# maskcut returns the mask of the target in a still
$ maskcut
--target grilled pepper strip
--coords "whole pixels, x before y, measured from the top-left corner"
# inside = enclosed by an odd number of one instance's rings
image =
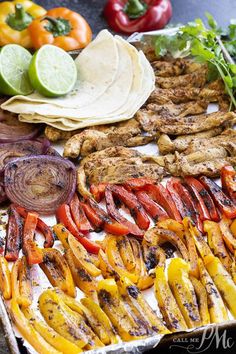
[[[235,255],[236,249],[236,239],[232,233],[230,227],[230,223],[232,222],[228,219],[224,217],[223,216],[219,224],[222,235],[225,243],[228,249]]]
[[[30,323],[27,319],[22,312],[16,299],[12,299],[10,303],[10,312],[12,321],[23,336],[32,346],[38,353],[43,354],[59,354],[62,352],[60,352],[51,346],[35,329]]]
[[[109,187],[107,187],[105,193],[105,197],[107,210],[110,216],[112,217],[118,222],[127,227],[129,233],[137,237],[142,238],[143,236],[143,232],[138,226],[131,222],[121,215],[119,211],[117,210],[113,197],[112,192]]]
[[[69,205],[64,204],[59,207],[59,208],[56,213],[57,217],[62,224],[71,232],[86,249],[89,252],[97,254],[99,252],[100,246],[94,242],[91,241],[82,234],[79,231],[72,218]]]
[[[171,291],[168,283],[166,279],[165,274],[164,266],[157,266],[155,272],[156,277],[154,284],[155,294],[159,307],[167,326],[169,330],[173,331],[173,332],[187,329],[187,325],[173,295]]]
[[[157,246],[149,246],[145,243],[142,244],[142,245],[144,260],[146,265],[147,271],[149,271],[157,266],[163,266],[165,265],[166,257],[165,252],[161,247]]]
[[[71,214],[76,225],[79,230],[80,231],[84,234],[87,234],[91,229],[92,231],[92,227],[87,218],[80,204],[80,202],[77,194],[75,193],[70,203]]]
[[[236,203],[236,173],[235,169],[231,166],[224,166],[221,170],[221,179],[222,187],[223,191],[227,194],[234,203]]]
[[[105,279],[108,278],[114,278],[115,280],[119,280],[120,276],[119,275],[111,265],[108,260],[108,258],[107,256],[102,249],[99,252],[98,256],[99,260],[99,266],[101,270],[102,274]]]
[[[131,178],[129,179],[123,184],[126,189],[130,191],[136,191],[143,190],[144,186],[151,184],[151,185],[156,183],[156,180],[148,177],[143,177],[139,178]]]
[[[49,44],[57,46],[67,51],[69,51],[83,48],[91,41],[92,37],[92,33],[91,29],[89,25],[86,21],[81,15],[66,8],[60,7],[49,10],[44,16],[37,19],[32,22],[29,27],[29,30],[34,49],[38,49],[45,44]]]
[[[194,239],[192,235],[189,230],[189,223],[192,221],[187,217],[183,219],[183,223],[185,232],[184,239],[189,253],[190,265],[190,274],[198,278],[199,277],[198,262],[198,255]]]
[[[144,190],[150,195],[153,200],[157,202],[160,206],[162,206],[169,216],[171,218],[181,222],[182,220],[180,213],[177,208],[170,194],[165,187],[161,184],[156,184],[158,185],[148,185],[144,186]]]
[[[228,320],[228,315],[224,303],[218,290],[209,274],[205,268],[201,259],[199,259],[199,263],[200,279],[202,283],[206,289],[208,298],[208,307],[210,315],[211,321],[211,322],[216,323],[220,323]]]
[[[17,260],[19,256],[19,252],[21,248],[22,238],[22,221],[19,215],[14,206],[10,206],[9,211],[9,218],[8,222],[7,233],[5,251],[5,257],[7,261],[15,261]]]
[[[213,254],[207,243],[200,232],[192,223],[193,222],[189,222],[189,229],[190,233],[192,236],[196,245],[196,247],[199,253],[204,261],[205,264],[209,258],[210,259],[213,255]]]
[[[40,264],[43,260],[43,254],[42,249],[39,248],[36,244],[34,240],[34,236],[38,220],[38,214],[29,212],[26,217],[24,225],[23,238],[23,252],[26,256],[27,262],[30,265],[36,264]]]
[[[5,1],[0,4],[0,12],[1,16],[0,25],[0,46],[3,46],[7,44],[17,44],[22,46],[26,48],[31,48],[33,47],[28,27],[35,17],[36,18],[45,15],[46,10],[40,6],[30,1],[26,0],[17,0],[13,1]]]
[[[49,280],[51,284],[55,287],[57,287],[72,297],[76,297],[76,292],[74,283],[70,269],[66,261],[63,257],[61,253],[56,249],[49,248],[43,250],[43,263],[40,264],[40,266]]]
[[[179,258],[173,258],[170,262],[168,269],[168,279],[169,283],[178,305],[185,320],[188,327],[193,328],[201,326],[201,322],[200,313],[199,314],[197,299],[194,290],[194,288],[189,278],[190,266],[183,259]]]
[[[200,180],[208,190],[212,197],[215,203],[223,214],[227,217],[231,219],[236,217],[236,205],[232,201],[227,195],[223,193],[222,189],[212,180],[207,177],[203,176],[199,178],[201,179]]]
[[[53,329],[47,325],[47,323],[41,320],[34,312],[34,311],[29,308],[27,308],[22,310],[24,315],[29,322],[32,326],[44,339],[46,341],[54,348],[60,352],[63,353],[69,352],[72,354],[76,354],[82,352],[82,350],[77,346],[76,345],[59,334]]]
[[[25,257],[22,257],[15,262],[13,266],[11,274],[12,290],[12,298],[15,299],[23,308],[30,306],[32,302],[32,291],[31,278],[30,269],[28,265],[27,264]]]
[[[142,191],[137,191],[135,194],[138,200],[151,218],[156,222],[160,220],[166,219],[169,218],[169,217],[165,210],[153,200],[150,197],[146,192]]]
[[[105,194],[105,188],[106,190],[107,183],[101,183],[97,185],[93,184],[90,185],[90,191],[96,201],[99,202],[104,198]]]
[[[182,241],[184,238],[184,234],[185,230],[184,229],[183,224],[173,219],[168,219],[170,218],[157,222],[157,227],[169,230],[175,232],[181,239]]]
[[[126,236],[119,236],[121,237],[117,237],[117,241],[121,257],[124,264],[126,268],[130,271],[131,271],[135,268],[136,260],[131,246],[129,238]]]
[[[213,280],[221,295],[228,307],[230,311],[236,319],[236,305],[235,301],[236,297],[236,286],[232,278],[223,265],[219,259],[219,258],[215,257],[211,259],[211,261],[206,264],[206,268]]]
[[[134,194],[126,190],[123,186],[114,185],[107,187],[115,196],[116,197],[125,204],[130,211],[131,216],[132,216],[137,224],[140,228],[140,229],[147,230],[149,226],[150,222],[150,221],[145,211],[142,206],[137,199]]]
[[[5,300],[9,300],[10,299],[12,294],[11,285],[11,274],[9,269],[7,260],[2,256],[0,256],[0,290]]]
[[[208,243],[213,252],[215,256],[219,257],[222,263],[228,271],[230,271],[231,265],[231,258],[225,246],[219,224],[215,222],[208,220],[204,222],[204,230],[207,235]]]
[[[46,248],[50,248],[53,246],[54,242],[54,238],[53,233],[50,227],[46,224],[39,218],[38,217],[37,226],[37,230],[42,233],[45,238],[44,247]],[[27,211],[23,207],[17,206],[16,205],[16,209],[20,216],[24,218],[24,220],[27,216]]]
[[[172,15],[172,9],[171,4],[169,0],[153,0],[155,1],[148,0],[144,1],[136,0],[128,0],[126,3],[122,0],[108,0],[106,5],[104,9],[104,14],[107,20],[110,27],[117,32],[129,34],[136,32],[150,31],[160,29],[164,27],[168,22]]]
[[[195,277],[190,275],[190,279],[194,288],[194,290],[196,294],[198,302],[200,316],[201,316],[202,325],[204,326],[210,323],[210,317],[208,309],[207,298],[207,293],[205,288],[201,282],[196,278]]]

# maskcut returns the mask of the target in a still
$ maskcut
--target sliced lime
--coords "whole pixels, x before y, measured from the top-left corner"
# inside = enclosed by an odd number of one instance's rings
[[[10,44],[3,47],[0,52],[0,92],[7,95],[26,95],[30,94],[33,90],[29,79],[28,72],[29,67],[32,56],[29,51],[22,47],[18,45],[14,44]]]
[[[41,94],[48,97],[56,97],[64,95],[71,91],[73,88],[77,79],[77,70],[74,61],[70,55],[62,49],[52,45],[44,45],[34,54],[29,68],[29,75],[32,86]]]

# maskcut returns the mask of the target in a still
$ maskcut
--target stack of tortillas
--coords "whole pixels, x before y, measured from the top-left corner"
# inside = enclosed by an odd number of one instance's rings
[[[78,72],[78,78],[74,90],[64,97],[56,98],[47,98],[42,96],[36,92],[27,96],[15,96],[1,105],[2,109],[19,114],[19,119],[24,122],[37,123],[45,123],[62,130],[69,131],[89,126],[117,122],[131,118],[145,102],[154,89],[155,79],[153,69],[144,54],[119,36],[114,36],[106,30],[102,30],[98,35],[95,40],[88,45],[75,60]]]

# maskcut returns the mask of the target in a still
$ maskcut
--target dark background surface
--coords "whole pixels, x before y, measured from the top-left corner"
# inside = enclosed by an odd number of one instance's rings
[[[172,0],[173,10],[173,16],[171,22],[174,24],[187,22],[199,17],[203,18],[206,11],[210,12],[215,18],[220,26],[226,26],[231,18],[236,18],[236,0]],[[65,6],[77,11],[87,19],[91,26],[94,34],[98,33],[102,29],[106,27],[106,22],[102,16],[102,9],[107,0],[73,0],[67,1],[45,0],[35,1],[46,8],[58,7]],[[234,339],[235,344],[231,350],[225,350],[221,346],[217,350],[214,340],[209,349],[204,351],[205,354],[212,352],[222,354],[224,350],[227,354],[236,353],[236,331],[232,330],[227,334]],[[187,348],[169,349],[160,348],[162,349],[156,349],[151,352],[156,353],[166,353],[177,354],[188,353]],[[2,330],[0,329],[0,354],[7,354],[9,351],[5,342]]]

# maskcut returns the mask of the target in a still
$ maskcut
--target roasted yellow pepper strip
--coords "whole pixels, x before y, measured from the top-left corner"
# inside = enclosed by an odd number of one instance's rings
[[[96,294],[97,286],[97,280],[93,277],[83,268],[77,263],[77,259],[74,256],[73,252],[69,249],[65,251],[65,257],[71,271],[74,281],[74,282],[78,288],[84,292],[87,296],[93,298],[97,303],[97,292]]]
[[[117,283],[120,294],[127,299],[131,300],[130,301],[136,309],[138,309],[142,316],[142,319],[146,321],[152,330],[160,334],[165,334],[170,332],[165,326],[161,319],[159,318],[155,312],[150,306],[145,299],[140,291],[137,286],[131,282],[128,278],[120,278],[120,279]]]
[[[194,239],[192,235],[189,230],[189,225],[191,222],[190,218],[189,217],[185,217],[183,220],[184,234],[183,238],[187,247],[189,253],[190,267],[190,274],[198,278],[199,277],[198,262],[198,256]]]
[[[193,222],[189,222],[189,230],[195,242],[197,249],[205,263],[207,262],[207,260],[214,256],[213,255],[213,254],[207,243],[204,239],[202,235],[198,229],[191,223]]]
[[[161,221],[160,220],[157,224],[157,227],[173,231],[174,232],[183,240],[184,236],[184,229],[183,224],[173,219],[166,219]]]
[[[68,307],[58,293],[52,290],[47,290],[42,293],[39,298],[39,308],[41,313],[48,324],[52,328],[61,335],[81,348],[94,349],[98,347],[103,346],[103,344],[90,328],[86,325],[85,320],[78,312],[75,312]]]
[[[63,224],[57,224],[53,226],[53,231],[62,244],[65,249],[69,249],[70,247],[68,241],[68,231]]]
[[[96,277],[97,276],[101,274],[101,270],[97,268],[94,264],[92,259],[87,251],[82,244],[78,241],[76,239],[72,234],[68,234],[68,241],[70,248],[81,267],[85,269],[89,274]]]
[[[229,320],[228,315],[224,303],[218,290],[212,279],[209,274],[205,268],[203,263],[201,259],[199,259],[199,263],[200,279],[205,288],[207,292],[208,302],[208,307],[210,315],[211,322],[214,323],[219,323]]]
[[[189,328],[194,328],[202,325],[201,324],[200,312],[199,314],[197,299],[195,293],[194,288],[189,278],[190,265],[180,258],[173,258],[170,262],[168,269],[168,280],[172,291],[186,323]]]
[[[62,255],[57,249],[51,248],[44,248],[43,251],[43,263],[40,264],[40,266],[49,280],[52,285],[59,288],[70,296],[75,297],[76,295],[76,291],[72,275],[69,267],[66,261]]]
[[[33,19],[42,16],[46,15],[46,10],[40,6],[28,0],[16,0],[14,1],[5,1],[0,4],[0,46],[12,43],[18,44],[26,48],[31,48],[33,47],[30,35],[28,29],[29,24],[31,23]]]
[[[36,315],[32,309],[28,308],[24,309],[23,308],[23,312],[26,318],[27,318],[29,322],[40,335],[53,347],[64,354],[70,353],[71,354],[76,354],[82,352],[80,348],[70,341],[63,337],[46,324],[48,323],[43,321]]]
[[[161,247],[157,246],[148,246],[144,241],[142,244],[143,255],[147,270],[148,271],[155,268],[157,265],[161,266],[165,265],[166,257],[165,252]]]
[[[117,236],[117,241],[121,257],[124,264],[128,271],[132,271],[135,267],[136,262],[131,245],[127,236]]]
[[[32,290],[31,281],[30,268],[27,264],[26,259],[27,258],[23,257],[21,258],[20,258],[14,263],[11,274],[12,290],[12,298],[16,300],[21,307],[27,307],[31,305],[32,301]]]
[[[58,288],[54,288],[53,290],[67,306],[72,310],[79,313],[81,315],[83,315],[83,311],[81,306],[79,302],[74,298],[66,294]]]
[[[118,244],[116,240],[116,236],[110,235],[107,241],[106,250],[106,254],[109,262],[116,272],[121,276],[125,276],[135,283],[137,283],[139,276],[140,275],[135,272],[131,272],[127,270],[122,260],[121,256],[119,252],[119,248]]]
[[[114,279],[107,279],[101,280],[98,284],[98,296],[100,305],[102,309],[107,315],[120,336],[122,340],[127,341],[144,338],[147,334],[146,328],[142,328],[136,323],[134,319],[126,308],[123,302],[121,301],[117,285]]]
[[[16,300],[17,299],[12,299],[10,303],[10,312],[12,321],[23,336],[38,353],[43,354],[57,354],[62,353],[51,346],[38,332],[37,332],[24,315],[21,310]]]
[[[10,299],[12,294],[11,287],[11,274],[9,269],[7,260],[2,256],[0,256],[0,290],[5,300],[9,300]]]
[[[235,255],[236,249],[236,239],[231,232],[230,226],[231,222],[232,221],[228,219],[224,216],[223,216],[219,224],[222,234],[224,241],[229,250]]]
[[[107,256],[102,249],[101,249],[98,254],[99,262],[99,266],[101,270],[102,274],[105,279],[108,278],[113,278],[116,280],[120,279],[119,278],[119,275],[110,264],[108,260]]]
[[[111,322],[106,314],[97,303],[96,303],[91,299],[88,298],[84,298],[80,300],[80,301],[84,307],[88,309],[93,316],[99,321],[100,325],[101,326],[105,329],[109,337],[109,339],[107,342],[103,336],[103,339],[99,336],[102,342],[107,345],[110,344],[115,344],[119,342],[119,338],[115,332]],[[95,334],[96,332],[94,328]]]
[[[219,259],[220,258],[214,257],[210,262],[206,264],[206,268],[213,280],[221,295],[234,317],[236,318],[236,286],[232,278],[223,265]]]
[[[210,315],[208,310],[207,293],[205,288],[201,282],[196,278],[194,276],[190,275],[190,279],[194,288],[195,293],[197,297],[199,309],[199,312],[201,317],[202,325],[206,325],[210,323]]]
[[[166,279],[164,266],[157,266],[155,270],[155,274],[156,276],[154,284],[155,290],[155,295],[161,312],[169,330],[176,332],[175,331],[187,330],[187,326],[183,316],[171,291],[168,283]]]
[[[219,226],[218,223],[214,222],[215,221],[206,220],[203,225],[204,227],[204,231],[207,233],[208,243],[213,252],[215,256],[219,257],[222,263],[229,272],[230,270],[231,264],[232,262],[229,254],[226,249],[223,239],[221,231]]]
[[[230,227],[230,229],[234,237],[236,238],[236,219],[234,219],[231,224]]]

